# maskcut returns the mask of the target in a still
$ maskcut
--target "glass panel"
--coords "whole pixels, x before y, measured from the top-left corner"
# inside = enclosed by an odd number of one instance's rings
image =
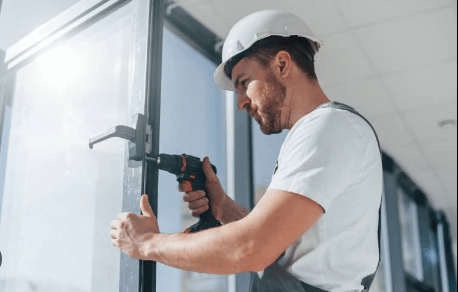
[[[401,228],[402,248],[404,265],[405,271],[420,281],[424,281],[423,272],[422,259],[420,238],[417,206],[416,206],[415,202],[400,189],[398,194],[399,214]]]
[[[126,164],[125,154],[126,142],[120,139],[111,139],[95,146],[91,151],[88,146],[89,138],[117,125],[130,125],[129,75],[131,43],[134,16],[132,4],[128,4],[75,36],[32,61],[17,71],[12,100],[11,120],[4,125],[10,125],[8,139],[2,139],[1,154],[6,156],[6,166],[0,170],[1,176],[6,175],[1,205],[0,246],[3,256],[3,264],[0,270],[0,291],[11,292],[45,291],[49,292],[118,291],[120,268],[120,253],[111,243],[109,223],[122,211],[124,169]]]
[[[255,198],[254,199],[255,204],[259,201],[267,189],[271,181],[281,147],[288,133],[288,130],[284,130],[281,134],[267,136],[261,132],[259,124],[252,118],[253,151],[253,156],[254,194]]]
[[[213,81],[213,73],[216,66],[176,36],[165,29],[164,39],[163,72],[160,152],[170,154],[180,154],[184,153],[202,158],[208,156],[213,164],[217,167],[222,186],[226,187],[225,112],[225,101],[223,93],[215,85]],[[159,197],[158,218],[161,232],[170,233],[182,232],[188,227],[198,220],[190,216],[190,212],[182,199],[183,194],[178,192],[176,179],[174,175],[164,172],[160,172],[159,181]],[[185,272],[158,264],[157,281],[157,292],[227,292],[227,277]]]

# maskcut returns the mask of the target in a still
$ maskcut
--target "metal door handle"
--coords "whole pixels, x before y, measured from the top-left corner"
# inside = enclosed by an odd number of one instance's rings
[[[148,145],[151,141],[151,137],[145,137],[146,134],[151,135],[151,128],[146,124],[146,120],[145,116],[141,114],[137,114],[136,117],[137,118],[136,129],[122,125],[116,126],[108,130],[104,133],[100,134],[89,139],[89,148],[92,149],[94,145],[101,142],[111,138],[116,137],[124,139],[129,140],[129,160],[142,161],[145,150],[145,145],[147,146],[147,151],[150,151]],[[145,144],[145,140],[148,142]]]
[[[125,126],[120,125],[113,128],[109,129],[106,133],[100,134],[90,139],[89,144],[89,148],[93,150],[93,145],[97,144],[110,138],[117,137],[125,139],[135,143],[136,134],[136,130],[132,128]]]

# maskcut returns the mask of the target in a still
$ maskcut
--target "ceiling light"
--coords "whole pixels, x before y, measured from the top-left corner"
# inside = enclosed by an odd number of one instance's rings
[[[455,130],[457,126],[457,120],[455,119],[446,119],[441,121],[440,120],[439,124],[438,124],[441,129],[450,130],[456,131]]]
[[[457,120],[453,119],[448,119],[444,120],[443,119],[440,123],[439,121],[439,126],[442,127],[453,126],[457,126]]]

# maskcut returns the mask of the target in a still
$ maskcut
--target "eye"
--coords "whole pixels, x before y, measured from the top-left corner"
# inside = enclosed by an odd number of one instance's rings
[[[247,86],[248,79],[243,80],[241,83],[242,87],[246,92]]]

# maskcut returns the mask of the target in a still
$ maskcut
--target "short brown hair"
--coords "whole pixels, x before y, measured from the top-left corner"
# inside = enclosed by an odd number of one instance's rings
[[[272,36],[256,42],[250,49],[234,57],[227,62],[225,69],[227,76],[231,79],[232,71],[238,62],[245,58],[254,58],[260,62],[264,66],[268,66],[270,63],[280,51],[285,51],[289,53],[292,59],[310,79],[317,80],[314,63],[314,58],[316,51],[312,46],[309,40],[305,38],[297,36],[286,37],[278,36]]]

